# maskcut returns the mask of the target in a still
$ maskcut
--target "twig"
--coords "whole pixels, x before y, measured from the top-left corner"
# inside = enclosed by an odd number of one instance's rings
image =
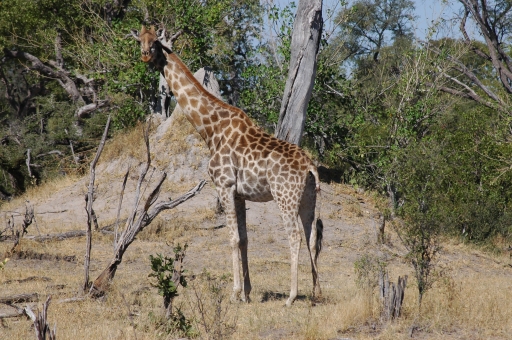
[[[117,246],[118,236],[118,227],[120,215],[121,208],[124,194],[124,192],[126,185],[127,179],[129,175],[130,168],[128,167],[127,171],[124,177],[122,188],[120,195],[119,203],[117,213],[114,230],[114,241],[113,246],[114,244],[114,251]]]

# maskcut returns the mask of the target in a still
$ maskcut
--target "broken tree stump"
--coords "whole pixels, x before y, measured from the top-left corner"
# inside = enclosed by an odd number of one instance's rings
[[[32,311],[30,307],[27,306],[24,310],[27,315],[33,322],[37,340],[56,340],[56,325],[54,325],[53,331],[50,327],[47,321],[47,312],[49,304],[51,300],[51,296],[48,296],[47,300],[43,305],[43,309],[40,314],[37,310],[37,315]]]
[[[398,318],[400,315],[403,302],[405,289],[406,287],[408,276],[406,275],[403,277],[398,276],[398,283],[389,282],[388,274],[387,272],[381,271],[379,275],[379,288],[380,296],[383,308],[383,316],[386,321],[392,320]]]

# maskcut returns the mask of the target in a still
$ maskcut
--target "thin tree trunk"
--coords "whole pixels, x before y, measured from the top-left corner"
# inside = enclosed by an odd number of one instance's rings
[[[319,50],[323,24],[322,13],[322,0],[301,0],[299,3],[293,29],[291,43],[291,55],[288,76],[281,105],[279,119],[275,134],[277,138],[288,141],[295,144],[300,144],[306,119],[307,108],[313,88],[317,65],[317,54]]]
[[[89,274],[90,254],[92,242],[92,227],[93,219],[96,226],[96,229],[98,229],[96,218],[94,211],[92,207],[93,201],[94,188],[95,174],[95,170],[96,164],[102,152],[107,136],[111,118],[111,116],[109,115],[102,138],[95,157],[93,161],[90,166],[90,180],[88,190],[86,197],[86,209],[88,217],[87,220],[87,232],[86,251],[84,263],[84,270],[85,274],[83,287],[83,291],[86,292],[89,286]]]

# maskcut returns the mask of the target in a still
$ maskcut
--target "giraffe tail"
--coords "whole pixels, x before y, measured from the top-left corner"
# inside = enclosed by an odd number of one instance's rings
[[[323,230],[323,223],[320,217],[320,200],[321,196],[320,183],[318,171],[316,166],[310,164],[309,171],[313,176],[315,180],[315,190],[317,195],[315,207],[315,222],[316,231],[315,254],[315,264],[322,248]]]

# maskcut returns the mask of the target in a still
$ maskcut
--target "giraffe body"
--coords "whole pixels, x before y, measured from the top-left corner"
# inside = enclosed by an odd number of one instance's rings
[[[132,32],[135,38],[141,42],[142,60],[154,64],[165,78],[187,118],[206,142],[210,152],[208,172],[215,185],[226,214],[226,223],[229,230],[232,250],[234,286],[232,300],[248,301],[251,288],[247,255],[246,200],[258,202],[276,201],[280,209],[283,223],[288,234],[291,253],[291,290],[286,305],[290,306],[296,298],[298,286],[297,282],[298,260],[301,238],[298,216],[300,216],[305,234],[311,260],[313,280],[313,297],[321,295],[318,276],[317,261],[321,246],[322,224],[316,213],[316,201],[319,190],[319,178],[317,170],[312,162],[298,146],[278,139],[264,132],[241,110],[223,102],[205,90],[179,58],[160,42],[153,27],[149,31],[143,26],[140,34]],[[241,270],[244,283],[242,288],[240,277]],[[242,264],[240,269],[240,255]]]

